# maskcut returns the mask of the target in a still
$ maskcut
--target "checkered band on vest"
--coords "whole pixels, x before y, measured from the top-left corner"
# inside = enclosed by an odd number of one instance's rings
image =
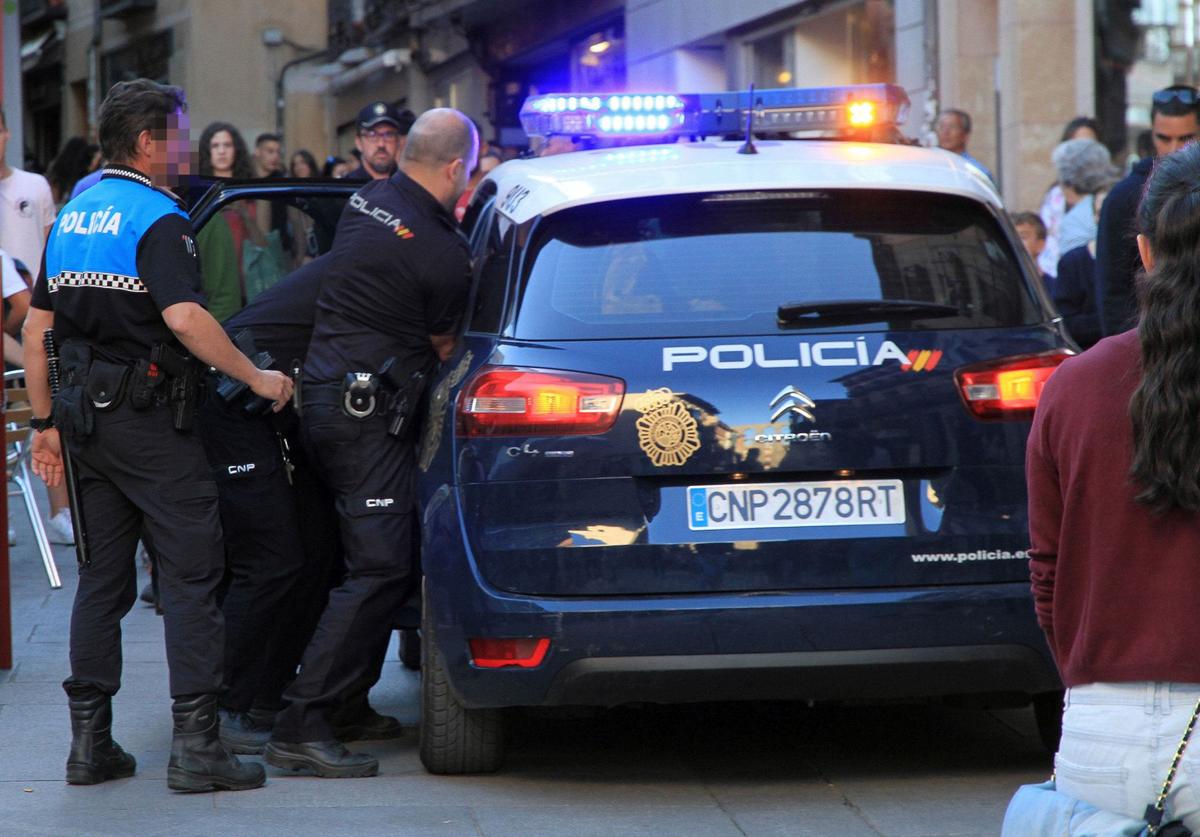
[[[59,275],[47,278],[49,293],[56,293],[60,286],[71,287],[96,287],[136,293],[148,293],[144,284],[139,278],[109,273],[62,271]]]

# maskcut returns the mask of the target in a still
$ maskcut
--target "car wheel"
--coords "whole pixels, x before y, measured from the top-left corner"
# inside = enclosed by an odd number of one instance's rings
[[[1064,691],[1059,691],[1040,693],[1033,696],[1033,705],[1039,738],[1044,747],[1052,754],[1057,752],[1061,735]]]
[[[403,629],[399,630],[399,659],[406,670],[420,671],[422,658],[420,632],[416,629]]]
[[[421,633],[421,669],[422,673],[421,696],[420,758],[427,771],[433,774],[445,775],[495,772],[500,766],[503,755],[503,717],[500,709],[473,709],[463,706],[451,688],[442,656],[434,641],[434,633],[426,604]]]

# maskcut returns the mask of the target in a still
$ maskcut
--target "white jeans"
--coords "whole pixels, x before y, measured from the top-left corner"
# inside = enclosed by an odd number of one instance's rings
[[[1097,683],[1068,689],[1065,700],[1062,740],[1054,762],[1058,790],[1102,809],[1141,819],[1146,807],[1155,801],[1200,693],[1200,684],[1157,682]],[[1192,831],[1200,831],[1200,724],[1182,758],[1166,807],[1168,819],[1181,819]]]

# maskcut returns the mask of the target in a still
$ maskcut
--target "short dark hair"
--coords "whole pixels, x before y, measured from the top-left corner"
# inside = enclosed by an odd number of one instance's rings
[[[1038,213],[1030,211],[1015,212],[1010,215],[1011,220],[1014,227],[1021,226],[1029,226],[1033,227],[1038,238],[1044,241],[1047,237],[1047,229],[1045,223]]]
[[[1095,134],[1097,138],[1101,137],[1101,131],[1099,123],[1094,118],[1083,116],[1077,116],[1068,122],[1063,131],[1060,142],[1064,142],[1074,138],[1074,134],[1082,128],[1088,128]]]
[[[256,149],[264,143],[271,141],[282,143],[282,137],[280,134],[267,132],[268,133],[261,133],[256,137],[254,145]]]
[[[966,111],[959,109],[946,109],[941,111],[941,115],[951,114],[956,116],[960,122],[960,126],[964,133],[970,134],[972,130],[972,123],[970,115]]]
[[[1189,85],[1173,85],[1156,92],[1152,98],[1151,121],[1158,115],[1171,116],[1185,116],[1191,114],[1200,117],[1197,105],[1197,90]]]
[[[103,157],[113,163],[127,162],[136,155],[138,137],[142,131],[165,130],[169,116],[188,110],[184,93],[180,87],[161,84],[144,78],[114,84],[100,107],[98,126],[98,133]]]

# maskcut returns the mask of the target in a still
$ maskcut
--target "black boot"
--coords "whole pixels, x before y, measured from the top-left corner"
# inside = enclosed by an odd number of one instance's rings
[[[137,762],[113,740],[111,734],[111,697],[92,686],[81,684],[72,684],[65,687],[68,694],[72,728],[72,741],[66,769],[66,781],[70,784],[87,785],[100,783],[112,779],[133,776]]]
[[[220,722],[219,729],[220,739],[236,754],[261,754],[271,737],[271,726],[258,723],[250,712],[239,712],[231,710],[221,709],[219,713]]]
[[[368,754],[349,752],[340,741],[318,741],[301,743],[281,742],[273,740],[266,747],[264,757],[267,763],[280,768],[293,771],[307,771],[316,776],[324,778],[345,778],[368,777],[377,775],[379,767],[378,760]]]
[[[216,695],[205,694],[175,700],[173,707],[174,727],[171,753],[168,768],[168,786],[173,790],[189,792],[205,792],[217,790],[241,790],[257,788],[265,783],[265,772],[260,764],[241,763],[220,740]]]

